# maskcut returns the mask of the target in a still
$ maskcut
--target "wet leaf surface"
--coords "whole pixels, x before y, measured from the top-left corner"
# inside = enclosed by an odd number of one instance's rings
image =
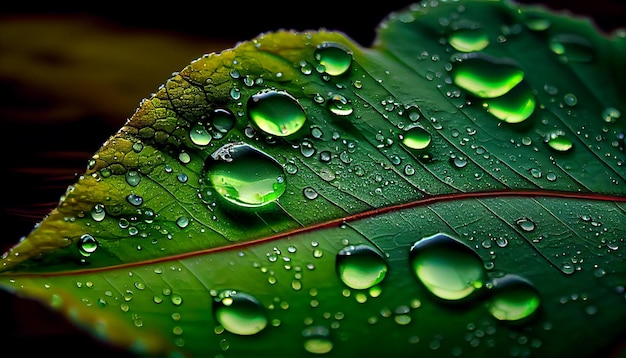
[[[342,32],[267,32],[227,50],[198,58],[163,84],[92,157],[84,173],[68,189],[54,210],[3,257],[2,288],[45,303],[97,337],[136,354],[160,355],[289,356],[311,354],[346,356],[373,354],[448,356],[591,356],[610,347],[623,333],[625,269],[623,256],[626,191],[624,170],[625,38],[621,32],[605,37],[588,22],[534,8],[496,2],[420,3],[384,18],[372,47],[359,46]],[[583,347],[563,341],[562,337],[590,342]]]

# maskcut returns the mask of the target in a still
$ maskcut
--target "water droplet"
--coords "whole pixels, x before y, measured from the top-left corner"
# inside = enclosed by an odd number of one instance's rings
[[[216,109],[209,114],[209,118],[214,128],[218,131],[222,133],[226,133],[231,130],[235,126],[236,120],[234,116],[229,110],[225,109]]]
[[[233,290],[223,290],[216,296],[214,301],[213,310],[216,320],[227,330],[232,333],[240,335],[253,335],[261,331],[266,327],[268,320],[265,310],[258,300],[254,297],[246,293]]]
[[[105,207],[103,204],[97,203],[99,204],[95,204],[91,211],[91,216],[93,220],[98,222],[103,221],[106,215]]]
[[[489,41],[486,32],[480,27],[472,26],[474,27],[467,27],[459,28],[449,35],[448,41],[452,47],[459,51],[466,52],[480,51],[489,45]]]
[[[467,245],[443,233],[439,233],[432,236],[421,239],[412,246],[410,252],[410,261],[412,269],[421,283],[434,295],[444,300],[453,301],[461,300],[469,297],[483,286],[485,276],[483,263],[480,257]]]
[[[400,139],[403,145],[409,148],[420,152],[428,149],[431,143],[432,139],[431,135],[423,127],[415,126],[406,131],[401,135]]]
[[[215,151],[205,163],[206,173],[216,192],[229,201],[239,206],[250,207],[260,207],[276,200],[284,193],[286,187],[284,170],[278,162],[268,155],[244,143],[229,143]]]
[[[526,26],[530,29],[534,31],[543,31],[547,30],[550,26],[551,24],[550,20],[546,18],[541,15],[532,14],[528,14],[526,17],[525,22]]]
[[[524,77],[523,71],[513,64],[507,61],[499,60],[480,53],[469,53],[455,56],[455,61],[451,71],[452,79],[456,85],[464,89],[474,95],[483,98],[491,98],[500,96],[506,93],[522,81]]]
[[[568,106],[575,106],[577,103],[577,98],[574,94],[568,93],[564,95],[564,103]]]
[[[86,257],[90,256],[93,252],[95,252],[98,246],[98,242],[97,241],[92,235],[88,234],[83,234],[80,238],[78,242],[79,251],[82,255]]]
[[[139,184],[141,180],[141,176],[137,170],[128,170],[125,175],[126,182],[130,185],[130,186],[135,187]]]
[[[330,333],[327,327],[319,326],[311,326],[313,327],[308,327],[303,330],[302,334],[305,340],[304,345],[305,350],[311,353],[318,354],[322,354],[329,353],[333,348],[333,343],[330,337]]]
[[[127,200],[131,205],[138,206],[142,204],[143,202],[143,198],[140,196],[132,193],[127,196]]]
[[[310,187],[307,187],[303,189],[303,193],[306,198],[312,200],[317,198],[318,197],[318,193],[317,192],[314,188]]]
[[[344,248],[339,251],[336,258],[336,270],[341,280],[348,286],[355,289],[368,289],[380,283],[385,277],[388,268],[385,260],[381,253],[377,250],[368,245],[362,244],[357,245],[351,245]]]
[[[602,115],[603,120],[607,123],[613,123],[617,121],[621,114],[619,110],[613,107],[608,107],[603,110]]]
[[[346,72],[349,68],[352,62],[352,53],[346,48],[338,43],[330,42],[326,42],[319,45],[314,52],[314,57],[324,68],[324,72],[332,76],[339,76]]]
[[[288,136],[297,132],[304,124],[306,120],[306,116],[304,110],[296,99],[286,92],[282,91],[269,90],[267,91],[262,91],[250,97],[247,107],[248,113],[253,122],[262,130],[270,135],[283,136]]]
[[[570,151],[573,147],[573,143],[571,139],[565,135],[565,133],[561,131],[555,131],[549,135],[546,141],[549,147],[556,151],[561,152],[565,152]]]
[[[550,38],[549,42],[549,46],[552,52],[560,56],[564,61],[581,62],[590,62],[593,58],[593,54],[594,52],[591,43],[585,38],[578,35],[570,34],[558,34]]]
[[[484,101],[484,105],[489,112],[497,118],[508,123],[519,123],[527,119],[534,111],[536,103],[535,97],[530,86],[525,83],[527,82],[521,82],[505,94],[499,97],[488,99]]]
[[[193,143],[199,146],[205,146],[209,144],[212,138],[211,134],[207,131],[203,124],[197,122],[190,130],[189,137]]]
[[[523,278],[516,275],[506,275],[492,280],[492,287],[490,290],[490,298],[486,301],[486,306],[488,310],[496,319],[504,321],[516,321],[525,320],[532,316],[537,310],[540,304],[540,297],[538,291],[530,282]]]
[[[345,116],[349,115],[353,112],[353,108],[351,104],[348,99],[344,96],[339,94],[334,94],[328,101],[327,107],[333,114],[341,116]]]
[[[524,231],[526,232],[530,232],[534,230],[536,226],[534,222],[531,220],[527,218],[521,218],[516,220],[516,224]]]

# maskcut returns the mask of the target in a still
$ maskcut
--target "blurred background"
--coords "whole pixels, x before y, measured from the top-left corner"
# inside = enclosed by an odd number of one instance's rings
[[[0,248],[3,253],[24,236],[55,206],[67,187],[84,171],[87,159],[132,115],[142,99],[148,97],[176,71],[206,53],[219,52],[263,33],[281,29],[291,29],[300,31],[323,29],[341,31],[363,46],[369,46],[373,41],[377,24],[389,13],[406,7],[414,1],[387,0],[361,7],[340,2],[323,3],[291,1],[233,3],[229,1],[193,3],[149,3],[131,8],[102,2],[62,4],[56,2],[34,3],[22,1],[3,4],[0,13],[0,150],[4,159],[0,168],[5,192],[0,203],[0,217],[6,232],[0,238]],[[36,302],[21,299],[0,290],[0,322],[5,328],[0,338],[4,351],[10,344],[22,355],[36,354],[45,346],[45,353],[69,356],[83,356],[97,347],[99,353],[110,353],[123,358],[124,353],[94,340]],[[542,4],[549,8],[591,18],[600,31],[609,33],[617,28],[626,26],[626,2],[619,0],[576,1],[552,0]],[[516,1],[521,4],[543,3],[542,1]]]

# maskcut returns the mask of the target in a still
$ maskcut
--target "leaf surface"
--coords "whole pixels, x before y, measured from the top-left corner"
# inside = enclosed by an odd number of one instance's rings
[[[325,31],[264,33],[231,49],[198,58],[163,84],[95,154],[81,177],[67,191],[56,208],[2,258],[1,285],[17,294],[42,300],[100,338],[142,355],[224,356],[325,354],[335,356],[374,354],[591,356],[623,335],[625,268],[622,251],[625,234],[624,135],[626,41],[623,35],[601,36],[589,22],[505,2],[464,1],[418,4],[388,16],[379,26],[377,39],[369,49],[357,45],[345,34]],[[581,348],[562,341],[562,336],[593,341]]]

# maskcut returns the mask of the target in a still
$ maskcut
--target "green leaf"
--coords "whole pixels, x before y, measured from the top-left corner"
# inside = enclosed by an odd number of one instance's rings
[[[142,356],[297,356],[309,353],[333,356],[390,355],[467,356],[592,356],[607,349],[624,335],[626,269],[623,257],[626,215],[624,143],[626,100],[626,38],[621,31],[610,37],[598,33],[589,22],[535,8],[494,1],[423,2],[388,16],[380,25],[375,43],[365,49],[340,32],[278,32],[262,34],[233,48],[198,58],[163,84],[93,156],[86,169],[52,212],[3,256],[0,286],[20,296],[37,299],[63,314],[100,339]]]

